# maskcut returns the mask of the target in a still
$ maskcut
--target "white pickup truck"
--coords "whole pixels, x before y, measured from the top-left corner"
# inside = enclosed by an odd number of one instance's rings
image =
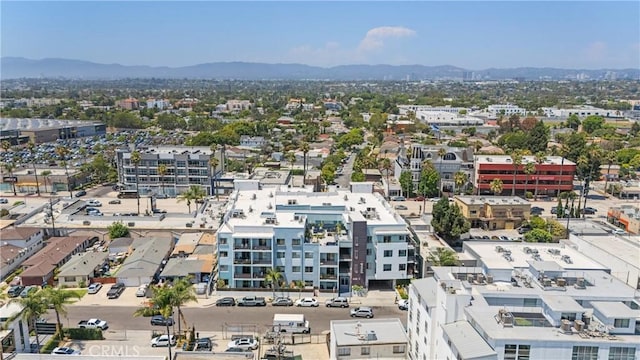
[[[79,328],[96,329],[106,330],[108,327],[108,325],[106,321],[95,318],[93,319],[79,321],[78,326]]]

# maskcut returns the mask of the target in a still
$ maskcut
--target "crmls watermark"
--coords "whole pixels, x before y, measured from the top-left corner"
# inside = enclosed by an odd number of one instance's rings
[[[137,357],[141,355],[138,346],[116,345],[91,345],[81,353],[90,355],[111,356],[116,356]]]

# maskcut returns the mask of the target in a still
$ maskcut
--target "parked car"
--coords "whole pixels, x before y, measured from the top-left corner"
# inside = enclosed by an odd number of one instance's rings
[[[117,199],[109,201],[109,204],[121,204],[121,200]]]
[[[17,286],[13,286],[8,290],[7,294],[10,298],[14,298],[19,296],[24,289],[26,287],[19,285],[15,285]]]
[[[272,306],[293,306],[293,302],[290,298],[286,297],[278,297],[272,301]]]
[[[298,299],[295,303],[296,306],[301,307],[318,307],[319,305],[318,301],[316,299],[312,298],[300,298],[302,299]]]
[[[196,340],[194,351],[211,351],[212,349],[212,341],[208,338],[201,338]]]
[[[230,353],[251,353],[253,352],[249,349],[235,348],[235,347],[233,348],[229,348],[225,350],[225,352]],[[253,358],[253,356],[250,357]]]
[[[155,194],[155,198],[160,199],[167,199],[170,197],[166,194]]]
[[[142,297],[146,296],[148,290],[149,284],[146,284],[146,283],[139,286],[136,292],[136,297]]]
[[[338,307],[345,308],[349,307],[349,304],[347,298],[341,297],[336,297],[326,301],[326,307]]]
[[[78,323],[78,328],[97,329],[105,330],[109,327],[108,326],[107,322],[103,320],[95,318],[87,320],[83,320]]]
[[[408,207],[404,205],[397,205],[393,208],[395,208],[395,210],[408,210]]]
[[[37,292],[37,290],[38,290],[36,286],[27,286],[21,291],[20,296],[20,297],[25,298],[30,294]]]
[[[170,336],[166,335],[162,335],[152,339],[150,343],[152,347],[175,346],[176,344],[176,337],[173,335]]]
[[[531,207],[530,212],[533,215],[539,215],[543,213],[544,211],[544,209],[540,207],[534,206],[535,207]],[[557,208],[556,209],[557,211]]]
[[[0,204],[8,204],[8,199],[6,198],[0,198]]]
[[[88,294],[95,294],[99,292],[102,287],[102,284],[100,283],[93,283],[91,284],[90,284],[87,290]]]
[[[598,210],[592,207],[587,207],[583,209],[582,208],[581,213],[589,215],[594,215],[597,211]]]
[[[357,317],[372,318],[374,317],[373,310],[369,307],[357,307],[359,308],[352,309],[350,312],[350,316],[353,317]]]
[[[99,201],[95,199],[91,199],[87,201],[87,205],[89,206],[96,207],[101,207],[102,205],[103,204]]]
[[[51,353],[51,354],[56,355],[81,355],[81,352],[68,347],[55,347]]]
[[[122,293],[125,289],[125,285],[122,283],[117,283],[113,285],[112,285],[107,294],[108,299],[117,299]]]
[[[551,208],[551,214],[557,214],[558,208],[559,207],[555,206]]]
[[[223,297],[225,298],[218,299],[216,302],[216,306],[235,306],[236,304],[235,299],[231,297]]]
[[[155,315],[151,317],[150,323],[151,325],[160,326],[171,326],[174,324],[174,320],[171,317],[167,318],[161,315]]]
[[[625,230],[621,229],[615,229],[611,231],[612,234],[617,235],[625,235],[628,233]]]
[[[512,240],[508,237],[503,235],[501,236],[499,236],[499,240],[502,241],[510,241]]]
[[[524,234],[532,230],[530,225],[523,225],[517,229],[519,234]]]
[[[404,201],[407,199],[403,196],[393,196],[389,199],[392,201]]]
[[[239,338],[241,339],[234,340],[230,342],[227,344],[227,348],[237,348],[247,350],[254,350],[258,348],[259,344],[257,340],[253,338]]]
[[[266,301],[264,297],[248,296],[247,296],[237,301],[237,306],[266,306]]]
[[[398,301],[398,308],[401,310],[408,310],[408,304],[409,306],[408,300],[403,300],[405,299]]]
[[[86,191],[84,190],[79,190],[81,191],[76,192],[74,196],[77,197],[81,197],[87,195]]]

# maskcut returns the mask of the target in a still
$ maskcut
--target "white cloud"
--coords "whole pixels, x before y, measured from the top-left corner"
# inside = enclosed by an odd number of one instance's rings
[[[384,40],[390,38],[401,38],[414,36],[417,33],[413,30],[405,27],[395,26],[382,26],[384,27],[379,27],[369,30],[361,41],[358,47],[358,51],[369,51],[378,49],[384,46]]]

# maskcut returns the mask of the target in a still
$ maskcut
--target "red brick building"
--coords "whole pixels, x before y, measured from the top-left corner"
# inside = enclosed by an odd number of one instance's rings
[[[547,156],[543,164],[536,164],[534,156],[523,156],[522,164],[517,167],[514,185],[514,166],[511,156],[505,155],[476,155],[474,161],[474,169],[475,173],[474,182],[475,189],[477,194],[493,194],[490,183],[496,178],[501,180],[503,184],[502,195],[510,195],[514,186],[518,195],[522,195],[526,192],[535,193],[536,181],[538,181],[538,196],[555,196],[558,192],[573,191],[573,181],[576,170],[576,164],[559,156]],[[524,171],[526,163],[535,163],[535,172],[528,175]]]

